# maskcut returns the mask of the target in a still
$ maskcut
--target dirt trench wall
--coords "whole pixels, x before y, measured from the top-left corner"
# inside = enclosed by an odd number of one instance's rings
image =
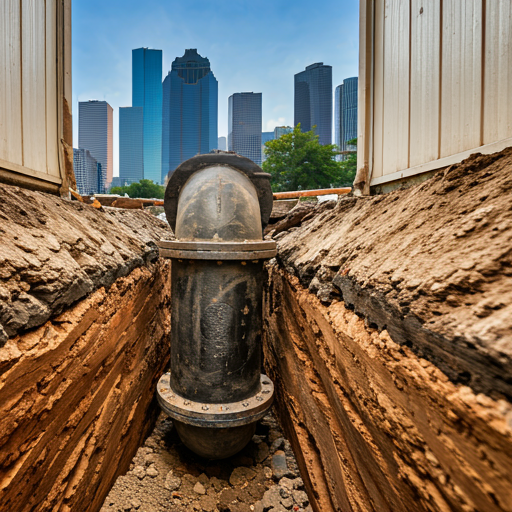
[[[145,212],[135,211],[96,210],[92,207],[43,194],[0,185],[0,227],[3,239],[0,249],[0,320],[3,326],[0,355],[0,509],[12,511],[94,511],[99,509],[116,477],[127,469],[139,445],[152,428],[159,410],[154,400],[155,382],[168,365],[170,321],[170,264],[157,259],[156,240],[173,235],[166,225]]]
[[[298,226],[278,235],[278,257],[271,267],[266,295],[264,340],[267,371],[277,384],[277,410],[296,452],[314,509],[321,511],[448,511],[481,512],[512,511],[512,407],[510,399],[511,309],[512,150],[497,155],[473,157],[443,172],[419,186],[378,197],[341,199],[337,204],[322,204]]]

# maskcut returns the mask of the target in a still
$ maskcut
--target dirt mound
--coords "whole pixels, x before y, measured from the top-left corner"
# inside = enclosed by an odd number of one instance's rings
[[[278,261],[326,304],[338,297],[366,319],[368,325],[387,330],[395,342],[410,347],[419,355],[433,362],[455,382],[463,383],[494,396],[512,397],[512,147],[492,155],[475,155],[438,173],[421,185],[380,196],[357,198],[344,196],[331,210],[320,204],[315,214],[305,217],[300,226],[278,236]]]
[[[40,325],[73,303],[103,286],[109,286],[119,277],[126,276],[135,268],[149,264],[159,258],[155,240],[173,236],[167,224],[142,211],[113,209],[107,208],[99,210],[79,202],[65,200],[45,193],[35,192],[0,184],[0,233],[2,237],[2,246],[0,252],[0,347],[17,333]]]

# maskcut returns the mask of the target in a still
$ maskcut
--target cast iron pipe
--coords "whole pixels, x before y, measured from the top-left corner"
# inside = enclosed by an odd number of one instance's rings
[[[261,374],[262,289],[264,276],[263,261],[276,255],[275,241],[262,241],[262,232],[268,221],[272,207],[272,194],[268,175],[249,159],[234,154],[218,152],[194,157],[181,164],[173,173],[166,189],[164,204],[166,216],[177,240],[159,242],[160,256],[172,259],[171,361],[170,371],[162,376],[157,386],[157,395],[160,406],[173,420],[183,443],[200,456],[215,459],[229,457],[243,448],[253,436],[257,421],[266,414],[273,401],[273,385],[269,378]]]

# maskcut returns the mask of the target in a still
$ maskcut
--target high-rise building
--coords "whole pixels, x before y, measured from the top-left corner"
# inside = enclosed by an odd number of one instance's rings
[[[78,191],[82,195],[88,195],[105,192],[105,183],[106,173],[103,171],[101,163],[97,161],[87,149],[79,149],[73,148],[73,158],[74,170]]]
[[[228,98],[228,150],[233,151],[252,160],[259,165],[261,165],[262,110],[262,93],[245,92],[243,93],[235,93]]]
[[[186,49],[184,55],[175,59],[172,64],[171,70],[165,78],[163,83],[162,166],[162,176],[166,175],[184,161],[198,154],[208,153],[212,150],[217,148],[218,142],[217,132],[218,116],[218,83],[210,67],[209,59],[198,54],[196,49]]]
[[[274,139],[274,131],[270,131],[272,132],[262,132],[261,147],[261,161],[264,162],[266,158],[264,150],[265,148],[265,144],[266,142]]]
[[[305,68],[305,70],[295,75],[294,92],[294,125],[301,124],[301,129],[303,132],[310,131],[316,125],[315,133],[319,136],[319,143],[323,145],[331,144],[332,140],[332,67],[321,63],[315,63]]]
[[[290,133],[294,130],[291,127],[287,126],[282,126],[280,127],[275,127],[274,132],[274,139],[278,139],[283,135],[289,133]]]
[[[351,77],[343,80],[342,84],[336,87],[335,94],[335,138],[334,142],[338,147],[340,151],[355,151],[357,146],[349,145],[346,142],[357,137],[357,103],[358,81],[358,77]],[[344,159],[345,155],[340,155],[340,160]]]
[[[217,149],[224,151],[228,150],[227,149],[227,141],[226,137],[222,136],[220,137],[218,137],[218,144]]]
[[[140,48],[132,50],[132,107],[142,107],[143,117],[143,178],[152,180],[156,183],[162,183],[162,50]]]
[[[138,182],[144,178],[143,125],[143,107],[121,107],[119,110],[119,177],[123,183],[127,183]]]
[[[78,136],[79,148],[89,150],[91,154],[101,165],[106,177],[106,181],[102,186],[106,189],[112,180],[113,174],[113,108],[105,101],[90,100],[85,102],[79,102],[79,131]]]

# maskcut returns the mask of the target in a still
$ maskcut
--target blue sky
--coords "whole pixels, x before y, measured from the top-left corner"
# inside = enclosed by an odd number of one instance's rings
[[[163,77],[167,74],[174,59],[183,55],[185,48],[196,48],[200,54],[209,58],[212,70],[219,83],[219,136],[227,136],[227,109],[228,97],[235,92],[261,92],[263,96],[263,131],[271,131],[276,125],[293,125],[293,76],[315,61],[333,66],[333,90],[345,78],[358,75],[358,16],[359,2],[355,0],[272,0],[186,0],[181,2],[158,0],[73,0],[72,30],[74,146],[78,141],[78,102],[91,99],[106,100],[114,109],[114,175],[118,175],[118,107],[131,106],[131,49],[145,47],[163,49]]]

